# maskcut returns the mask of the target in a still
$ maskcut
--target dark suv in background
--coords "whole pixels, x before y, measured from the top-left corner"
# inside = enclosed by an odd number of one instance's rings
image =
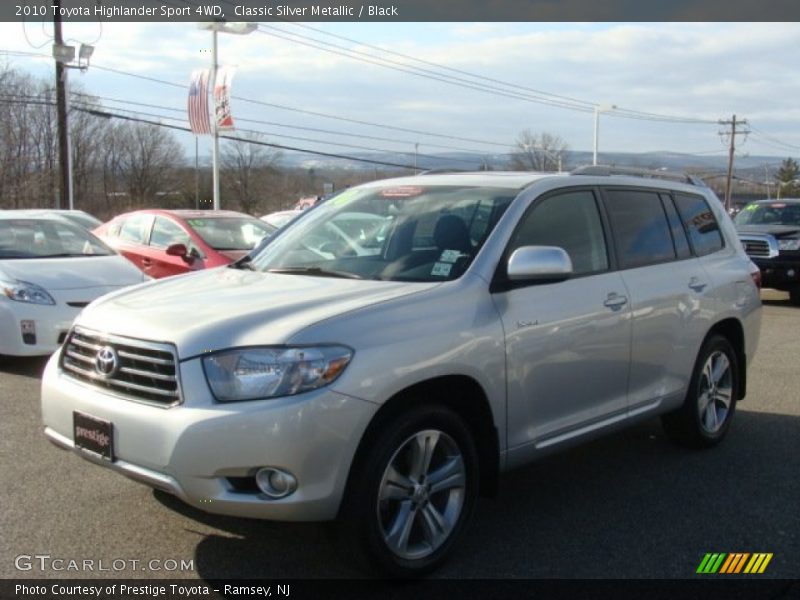
[[[746,252],[758,266],[761,272],[763,286],[789,292],[791,302],[796,305],[800,305],[800,199],[782,199],[780,200],[763,200],[750,203],[736,216],[735,223],[738,233]]]

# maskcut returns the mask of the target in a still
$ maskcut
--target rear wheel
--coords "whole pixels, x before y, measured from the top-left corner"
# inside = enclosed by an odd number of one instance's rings
[[[343,513],[346,538],[356,544],[366,561],[384,573],[396,577],[420,576],[438,567],[447,557],[470,517],[477,497],[478,469],[477,454],[471,432],[460,418],[447,408],[436,406],[423,406],[401,416],[387,425],[377,436],[361,469],[353,475],[350,497],[346,499]]]
[[[685,445],[698,448],[710,447],[719,443],[725,436],[730,426],[735,410],[738,385],[738,359],[734,348],[724,336],[714,335],[706,340],[698,356],[686,398],[681,408],[662,417],[663,427],[670,438]]]
[[[800,306],[800,287],[795,287],[791,289],[790,288],[789,293],[790,297],[790,301],[793,305]]]

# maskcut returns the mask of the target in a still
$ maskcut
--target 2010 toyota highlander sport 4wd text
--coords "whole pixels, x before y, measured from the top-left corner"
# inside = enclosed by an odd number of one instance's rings
[[[695,447],[711,447],[724,438],[746,386],[746,367],[757,347],[761,312],[756,268],[745,254],[731,222],[713,193],[703,185],[627,175],[596,169],[570,175],[518,173],[433,174],[371,183],[348,190],[309,211],[254,253],[227,267],[156,282],[104,297],[85,309],[43,375],[42,408],[46,436],[55,444],[178,497],[198,509],[222,514],[280,520],[342,520],[344,533],[377,566],[394,575],[419,575],[441,564],[466,526],[478,495],[492,493],[500,473],[546,453],[659,414],[669,437]],[[346,218],[360,227],[346,231],[330,225]]]

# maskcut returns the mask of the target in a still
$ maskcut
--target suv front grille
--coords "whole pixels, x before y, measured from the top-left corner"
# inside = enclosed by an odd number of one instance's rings
[[[760,258],[773,258],[779,254],[777,242],[774,237],[770,235],[748,234],[739,236],[743,246],[748,256]]]
[[[180,402],[180,389],[176,368],[177,362],[174,350],[170,345],[100,334],[77,328],[68,335],[61,357],[61,367],[69,376],[92,386],[102,388],[126,398],[167,406]]]
[[[751,240],[749,241],[745,241],[744,244],[745,250],[748,255],[752,256],[769,257],[769,248],[768,243],[764,240]]]

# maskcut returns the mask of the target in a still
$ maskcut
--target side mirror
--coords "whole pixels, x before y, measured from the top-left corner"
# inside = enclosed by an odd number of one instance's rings
[[[573,273],[571,259],[565,250],[559,247],[543,246],[525,246],[517,249],[513,252],[507,263],[507,273],[509,281],[546,281],[551,282],[562,281],[571,277]]]
[[[183,261],[189,264],[193,262],[195,257],[190,253],[185,245],[181,243],[177,243],[171,245],[166,248],[166,254],[170,256],[176,256],[180,257]]]

